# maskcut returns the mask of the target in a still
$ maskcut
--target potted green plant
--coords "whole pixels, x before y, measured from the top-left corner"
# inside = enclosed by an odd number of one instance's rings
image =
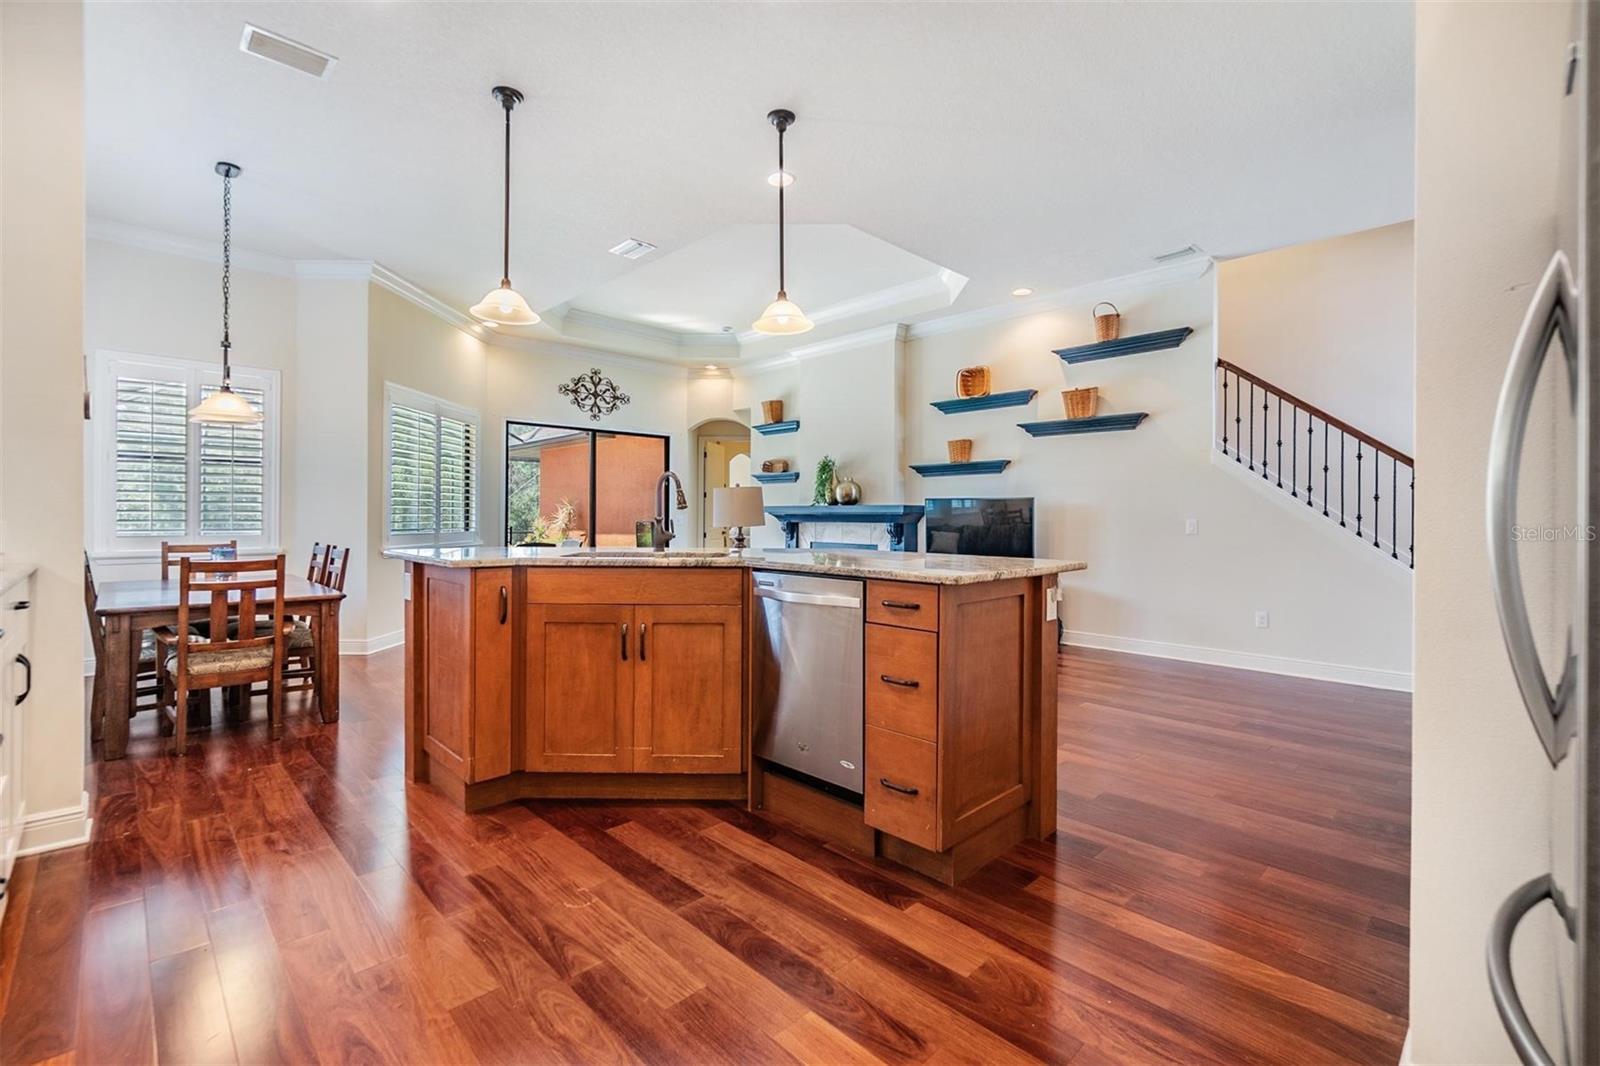
[[[836,462],[830,455],[823,455],[817,466],[814,483],[813,505],[834,505],[837,501],[836,492]]]

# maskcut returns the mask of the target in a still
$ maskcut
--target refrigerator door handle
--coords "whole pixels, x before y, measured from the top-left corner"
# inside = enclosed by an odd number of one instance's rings
[[[1563,715],[1576,681],[1576,660],[1569,647],[1559,682],[1553,692],[1541,665],[1527,608],[1516,551],[1515,509],[1521,452],[1539,374],[1553,339],[1560,336],[1572,372],[1576,355],[1576,290],[1565,253],[1557,251],[1541,278],[1516,339],[1496,409],[1489,449],[1486,506],[1490,566],[1497,610],[1513,673],[1528,713],[1552,767],[1562,760],[1574,728],[1573,715]]]
[[[1510,954],[1515,931],[1522,918],[1539,903],[1552,900],[1571,932],[1572,928],[1550,874],[1543,874],[1518,887],[1498,908],[1492,923],[1487,948],[1487,964],[1491,997],[1513,1047],[1524,1066],[1558,1066],[1540,1040],[1520,1000],[1512,974]]]

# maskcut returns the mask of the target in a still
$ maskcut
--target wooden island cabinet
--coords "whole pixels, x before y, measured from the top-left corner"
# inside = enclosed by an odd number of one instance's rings
[[[710,557],[690,565],[641,557],[636,565],[594,565],[593,556],[434,549],[391,551],[406,562],[406,773],[474,811],[522,797],[732,800],[788,818],[860,852],[888,857],[951,884],[1022,838],[1052,833],[1055,815],[1055,624],[1047,622],[1057,573],[1081,564],[1012,560],[979,578],[953,563],[920,564],[915,581],[864,577],[864,796],[855,804],[782,775],[751,754],[751,570],[775,560]],[[947,571],[960,579],[931,580],[925,575]],[[827,571],[848,565],[830,554]],[[880,560],[874,571],[899,573]]]

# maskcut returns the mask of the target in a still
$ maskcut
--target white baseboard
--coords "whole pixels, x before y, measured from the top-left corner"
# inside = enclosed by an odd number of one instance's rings
[[[404,645],[404,631],[400,630],[366,639],[340,639],[340,655],[365,656]],[[95,669],[95,658],[91,655],[83,659],[83,677],[92,677]]]
[[[363,639],[340,640],[340,655],[348,655],[365,656],[404,645],[404,629]]]
[[[90,841],[93,819],[89,816],[89,796],[84,792],[76,806],[25,814],[18,855],[30,855],[85,844]]]
[[[1063,630],[1062,644],[1124,652],[1233,668],[1400,691],[1412,692],[1413,680],[1410,671],[1396,671],[1165,642],[1070,630]]]

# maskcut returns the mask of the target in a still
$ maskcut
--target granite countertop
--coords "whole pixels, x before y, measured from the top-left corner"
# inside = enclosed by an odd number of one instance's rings
[[[877,551],[816,551],[805,549],[752,549],[737,557],[720,551],[674,550],[658,553],[645,549],[447,547],[396,548],[384,550],[385,557],[421,564],[450,567],[495,567],[499,566],[721,568],[758,569],[956,585],[1041,576],[1086,569],[1087,563],[1075,561]]]

